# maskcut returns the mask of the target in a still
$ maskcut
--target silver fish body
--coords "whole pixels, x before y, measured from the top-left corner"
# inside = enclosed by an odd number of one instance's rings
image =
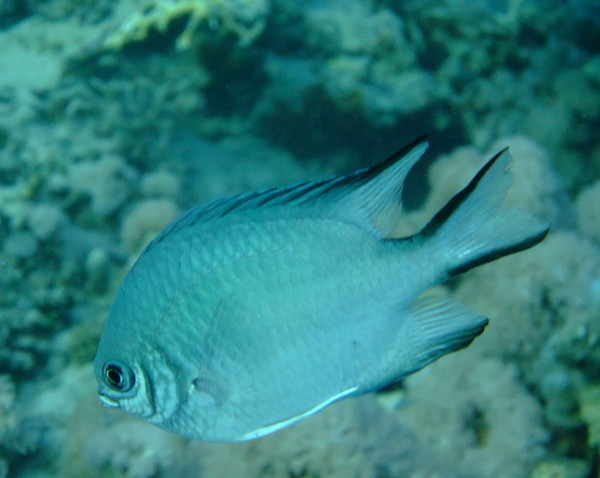
[[[428,146],[420,139],[378,166],[319,182],[219,199],[187,213],[162,232],[142,254],[122,284],[109,315],[94,364],[101,400],[188,438],[212,441],[239,441],[258,437],[289,425],[342,398],[376,390],[414,372],[447,353],[463,348],[482,332],[488,320],[452,300],[419,298],[422,292],[464,270],[537,244],[549,229],[524,211],[499,209],[511,182],[508,153],[501,152],[417,234],[407,238],[393,238],[393,230],[402,218],[401,191],[406,175]]]

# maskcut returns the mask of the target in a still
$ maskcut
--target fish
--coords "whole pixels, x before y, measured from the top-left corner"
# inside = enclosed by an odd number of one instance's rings
[[[407,175],[428,148],[428,139],[420,138],[380,163],[347,175],[220,198],[190,210],[163,230],[146,248],[123,280],[108,315],[94,362],[99,397],[105,405],[123,410],[183,437],[209,442],[237,442],[261,437],[297,422],[344,398],[371,393],[401,380],[447,354],[465,347],[484,331],[489,319],[450,298],[431,297],[427,290],[473,268],[536,245],[548,234],[549,226],[523,209],[502,207],[512,181],[509,150],[500,151],[414,235],[400,237],[394,232],[406,217],[401,195]]]

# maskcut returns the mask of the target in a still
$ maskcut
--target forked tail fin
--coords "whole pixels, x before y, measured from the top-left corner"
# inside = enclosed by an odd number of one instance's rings
[[[542,241],[549,231],[549,225],[540,221],[526,211],[517,208],[500,209],[512,182],[512,175],[509,169],[510,156],[506,148],[490,159],[465,188],[454,196],[432,219],[419,233],[419,238],[433,240],[436,250],[443,252],[448,276],[459,274],[477,266],[531,247]]]
[[[465,188],[453,197],[413,239],[422,242],[436,267],[441,266],[447,276],[452,276],[509,254],[529,248],[540,242],[548,234],[549,227],[522,209],[501,209],[513,177],[509,171],[510,157],[506,149],[493,157],[477,174]],[[420,369],[444,355],[464,348],[483,331],[488,322],[487,318],[450,299],[426,297],[421,297],[414,300],[408,309],[403,309],[400,315],[404,317],[402,334],[408,344],[400,361],[403,366],[394,378],[396,380]]]

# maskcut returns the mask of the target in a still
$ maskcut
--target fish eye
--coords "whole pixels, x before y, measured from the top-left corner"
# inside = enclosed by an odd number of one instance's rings
[[[126,392],[132,388],[135,382],[135,377],[131,369],[126,365],[113,361],[104,363],[103,372],[103,377],[106,384],[115,391]]]

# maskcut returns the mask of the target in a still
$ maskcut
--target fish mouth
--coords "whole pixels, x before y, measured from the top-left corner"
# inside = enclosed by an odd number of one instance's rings
[[[106,406],[113,408],[119,408],[120,406],[118,402],[103,394],[99,392],[98,397],[102,403]]]

